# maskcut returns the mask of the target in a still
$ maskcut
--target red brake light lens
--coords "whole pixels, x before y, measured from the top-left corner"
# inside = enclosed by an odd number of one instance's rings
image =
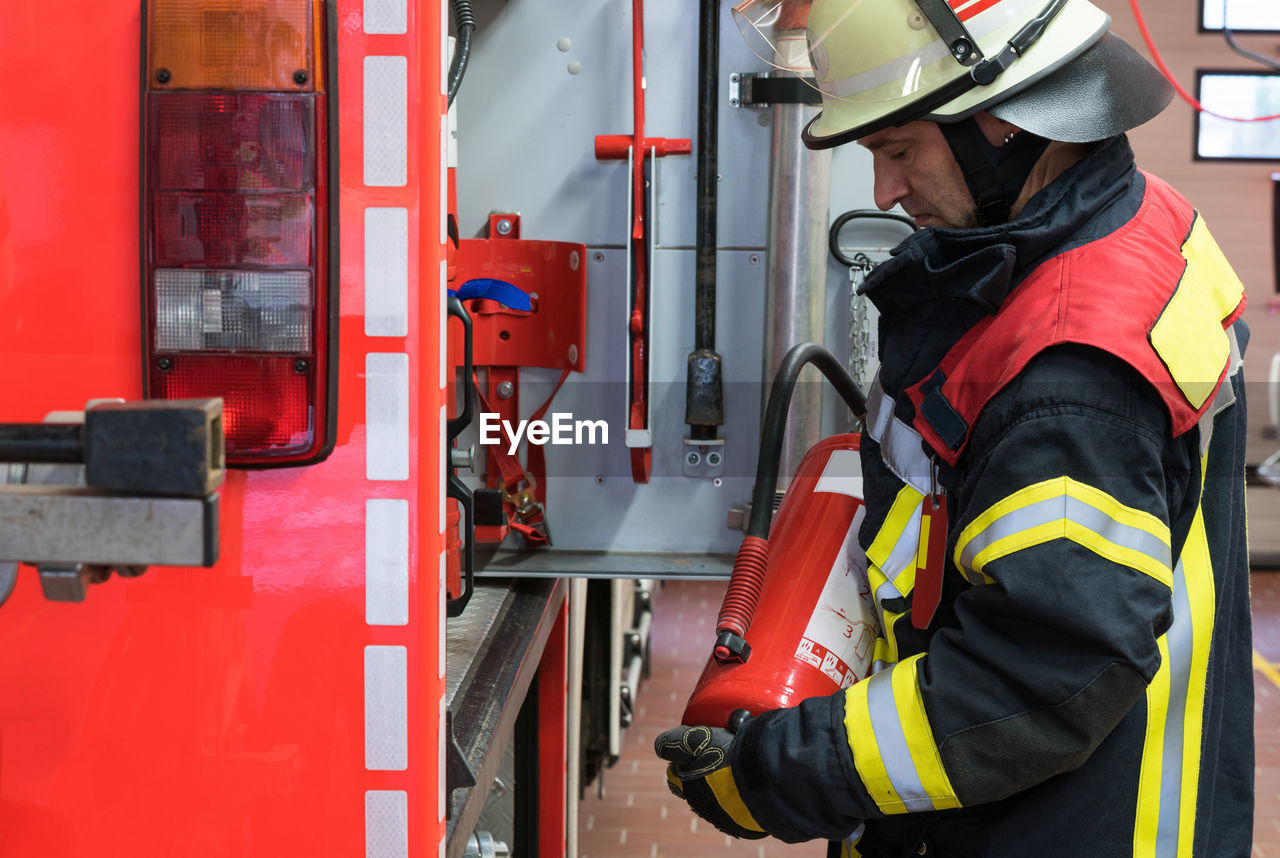
[[[226,439],[252,439],[256,445],[269,448],[280,454],[305,452],[311,444],[315,431],[314,419],[315,405],[305,367],[297,367],[293,358],[263,357],[210,357],[195,355],[173,359],[168,371],[161,374],[152,394],[156,398],[177,399],[222,396],[224,400],[223,422]]]
[[[253,92],[205,92],[177,91],[152,94],[148,119],[153,143],[163,143],[156,148],[155,179],[157,189],[205,191],[300,191],[312,189],[315,172],[315,96],[308,94],[277,94]]]
[[[300,195],[278,195],[156,193],[155,198],[155,258],[157,266],[207,265],[221,267],[258,266],[287,266],[305,269],[310,266],[314,228],[314,205],[311,197]]]

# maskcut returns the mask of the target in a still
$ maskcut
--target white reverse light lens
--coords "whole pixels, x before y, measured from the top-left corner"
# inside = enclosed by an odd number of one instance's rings
[[[162,269],[155,272],[156,315],[155,344],[156,351],[247,351],[305,353],[312,349],[312,292],[310,271],[231,271],[180,269]]]

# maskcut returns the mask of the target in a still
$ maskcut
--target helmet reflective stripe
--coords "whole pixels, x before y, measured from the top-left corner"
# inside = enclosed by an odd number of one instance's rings
[[[942,39],[936,39],[921,49],[906,54],[871,69],[835,80],[822,80],[827,68],[827,52],[821,41],[811,34],[810,43],[821,56],[814,56],[814,66],[818,73],[817,87],[824,94],[839,99],[854,98],[864,93],[870,93],[901,79],[904,86],[883,97],[865,99],[880,101],[910,96],[920,88],[920,70],[951,57],[950,49]],[[968,27],[975,44],[1000,28],[1019,21],[1029,12],[1038,10],[1043,0],[973,0],[964,10],[974,10],[967,17],[975,22]],[[954,78],[968,73],[956,62]],[[978,12],[989,12],[979,17]],[[962,10],[961,19],[966,20]]]
[[[955,11],[960,21],[965,22],[981,12],[1002,2],[1002,0],[968,0],[957,3],[953,0],[950,4]]]

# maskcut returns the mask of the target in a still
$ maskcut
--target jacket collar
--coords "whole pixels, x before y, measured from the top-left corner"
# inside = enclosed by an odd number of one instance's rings
[[[872,271],[860,289],[884,313],[940,298],[966,299],[976,303],[986,315],[994,312],[1022,278],[1071,239],[1084,231],[1088,224],[1129,190],[1136,172],[1131,146],[1123,134],[1105,141],[1034,196],[1016,221],[998,226],[961,230],[930,227],[916,232],[892,251],[892,257]]]

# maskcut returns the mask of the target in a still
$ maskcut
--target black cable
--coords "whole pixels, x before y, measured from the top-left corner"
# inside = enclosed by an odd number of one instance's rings
[[[1280,63],[1264,56],[1251,51],[1238,44],[1235,39],[1233,31],[1224,25],[1222,32],[1227,43],[1232,50],[1240,55],[1253,60],[1273,70],[1280,72]]]
[[[476,25],[470,0],[453,0],[457,37],[454,54],[449,71],[447,105],[452,105],[468,64],[472,41],[472,35]]]
[[[695,302],[695,349],[715,350],[718,142],[719,0],[702,0],[700,7],[700,34],[699,57],[697,184]]]
[[[898,222],[910,227],[913,232],[919,228],[911,218],[905,215],[871,209],[858,209],[845,212],[836,218],[829,230],[829,249],[832,257],[846,267],[854,267],[856,262],[845,255],[840,247],[839,236],[842,229],[850,221],[856,219],[880,219]]]
[[[801,343],[791,348],[782,359],[771,389],[763,423],[750,519],[745,534],[767,539],[773,514],[773,496],[775,492],[788,413],[793,391],[801,371],[806,364],[813,364],[832,384],[859,421],[864,420],[866,409],[865,396],[847,370],[829,350],[815,343]]]
[[[721,358],[715,351],[717,259],[718,102],[720,0],[700,0],[697,106],[698,110],[695,233],[695,349],[688,355],[685,422],[690,426],[691,439],[697,441],[715,440],[724,419]]]

